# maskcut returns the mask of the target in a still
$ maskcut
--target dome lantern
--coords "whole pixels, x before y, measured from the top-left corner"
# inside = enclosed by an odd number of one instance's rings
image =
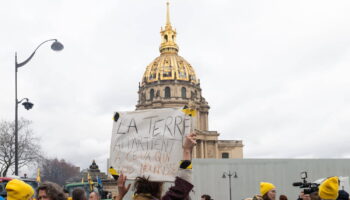
[[[158,81],[176,80],[188,82],[192,84],[196,84],[198,83],[195,72],[191,65],[182,57],[178,55],[178,46],[175,41],[176,39],[176,31],[172,27],[170,20],[169,2],[167,2],[166,23],[164,29],[162,27],[160,32],[162,41],[159,49],[161,54],[161,55],[154,60],[147,66],[146,70],[142,79],[141,86],[157,82]]]
[[[167,7],[166,22],[165,29],[161,28],[160,35],[161,33],[161,44],[159,49],[161,54],[168,53],[177,53],[179,48],[178,49],[178,45],[176,43],[176,32],[172,27],[170,21],[170,15],[169,6],[169,2],[167,2]]]

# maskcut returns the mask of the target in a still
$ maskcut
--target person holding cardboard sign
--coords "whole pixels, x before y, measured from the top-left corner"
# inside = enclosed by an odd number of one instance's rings
[[[175,185],[170,188],[162,198],[160,193],[162,184],[158,184],[150,181],[145,177],[141,177],[137,178],[134,184],[134,188],[135,192],[133,199],[136,200],[169,200],[188,199],[189,194],[193,187],[192,182],[192,165],[191,160],[193,147],[196,145],[196,133],[190,133],[185,139],[183,145],[183,159],[180,163],[180,167],[177,174],[175,181]],[[121,173],[117,183],[119,195],[114,198],[114,200],[122,200],[125,195],[129,190],[131,185],[125,186],[125,182],[127,178],[124,174]],[[156,186],[154,187],[148,187],[150,186]]]

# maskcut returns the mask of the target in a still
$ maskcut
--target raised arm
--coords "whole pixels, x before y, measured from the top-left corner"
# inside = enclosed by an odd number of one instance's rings
[[[128,184],[128,186],[125,186],[126,179],[127,177],[122,173],[121,172],[120,176],[117,181],[118,192],[118,196],[117,196],[112,199],[117,200],[122,200],[123,198],[129,190],[131,185],[132,184]]]
[[[193,147],[196,145],[196,134],[194,133],[189,133],[191,134],[187,135],[184,141],[183,146],[183,159],[180,163],[180,167],[178,171],[177,176],[175,180],[175,185],[170,188],[162,198],[162,200],[180,200],[187,199],[189,195],[189,194],[193,187],[192,182],[192,162],[191,164],[192,155],[191,157]]]
[[[189,133],[191,134],[187,135],[183,144],[183,160],[191,160],[192,158],[192,151],[194,147],[196,144],[196,133]]]

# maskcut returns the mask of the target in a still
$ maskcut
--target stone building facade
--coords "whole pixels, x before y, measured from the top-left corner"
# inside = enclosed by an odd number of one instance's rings
[[[208,122],[208,116],[210,107],[205,99],[202,95],[199,79],[197,79],[195,72],[191,64],[182,57],[178,55],[179,48],[176,42],[176,31],[172,26],[170,22],[169,3],[167,5],[166,26],[160,30],[161,38],[161,44],[159,48],[160,55],[156,58],[147,66],[138,90],[139,99],[136,106],[136,110],[164,108],[188,106],[197,110],[195,130],[198,136],[198,144],[193,154],[194,158],[243,158],[243,145],[241,140],[219,140],[219,133],[215,131],[209,131]]]

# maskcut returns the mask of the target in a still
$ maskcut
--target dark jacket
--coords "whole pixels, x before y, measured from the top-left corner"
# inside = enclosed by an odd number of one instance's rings
[[[161,199],[162,200],[183,200],[188,199],[189,194],[193,187],[193,185],[182,178],[176,177],[175,181],[175,185],[169,188],[169,189],[166,193]]]

